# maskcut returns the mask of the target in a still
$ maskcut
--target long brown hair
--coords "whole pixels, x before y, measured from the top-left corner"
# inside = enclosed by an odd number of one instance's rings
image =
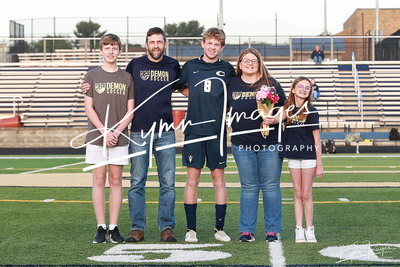
[[[261,82],[256,86],[256,90],[260,90],[258,89],[263,85],[267,85],[269,88],[271,85],[271,81],[267,78],[272,76],[270,76],[270,74],[264,64],[262,60],[262,58],[260,54],[256,49],[252,48],[248,48],[241,52],[239,56],[237,63],[236,76],[240,76],[242,75],[242,71],[239,66],[240,63],[244,57],[246,55],[250,53],[254,55],[257,59],[259,63],[258,66],[258,72],[261,76]],[[250,85],[253,86],[255,85]]]
[[[300,82],[304,80],[308,81],[310,84],[310,92],[306,100],[307,104],[305,109],[301,109],[297,114],[299,118],[299,119],[304,120],[306,119],[308,114],[304,113],[309,111],[311,107],[312,95],[312,87],[310,79],[306,77],[302,76],[300,76],[293,81],[290,91],[288,99],[285,102],[284,106],[286,110],[290,107],[293,106],[295,107],[296,103],[295,102],[295,94],[293,90],[298,84]],[[287,114],[287,120],[286,125],[290,125],[291,123],[291,118],[293,115],[293,109],[291,108]]]

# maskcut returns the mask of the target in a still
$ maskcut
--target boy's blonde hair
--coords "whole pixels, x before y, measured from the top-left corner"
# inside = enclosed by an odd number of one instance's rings
[[[204,32],[203,37],[203,42],[207,41],[205,40],[210,38],[214,38],[219,41],[223,47],[225,45],[225,41],[226,37],[224,31],[221,29],[216,28],[214,27],[215,28],[210,28]]]

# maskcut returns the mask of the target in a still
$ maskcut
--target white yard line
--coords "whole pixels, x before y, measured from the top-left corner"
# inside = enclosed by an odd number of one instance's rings
[[[0,160],[5,159],[83,159],[86,157],[84,156],[8,156],[4,157],[0,156]]]
[[[80,162],[76,163],[70,164],[65,165],[57,166],[49,168],[36,170],[22,173],[19,174],[30,174],[39,172],[43,172],[44,171],[56,169],[66,167],[77,165],[83,164],[86,162]]]
[[[274,242],[268,242],[269,247],[269,251],[270,259],[271,266],[275,267],[279,267],[286,266],[286,260],[284,256],[284,251],[282,243],[280,239],[280,235],[278,235],[278,240]]]

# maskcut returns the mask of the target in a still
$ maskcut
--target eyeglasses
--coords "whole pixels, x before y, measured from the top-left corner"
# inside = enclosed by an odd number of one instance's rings
[[[305,87],[302,85],[297,85],[296,88],[300,90],[308,90],[306,91],[311,90],[311,87],[307,86]]]
[[[252,64],[254,65],[258,64],[258,60],[256,59],[251,59],[253,60],[247,59],[242,59],[241,61],[245,64]]]

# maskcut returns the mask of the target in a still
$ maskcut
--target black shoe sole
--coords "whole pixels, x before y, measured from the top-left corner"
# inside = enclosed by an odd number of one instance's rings
[[[125,240],[118,240],[120,241],[116,240],[115,240],[110,237],[109,240],[109,242],[114,243],[124,243]]]
[[[98,242],[93,240],[93,243],[96,244],[106,243],[106,240],[103,241],[105,242]]]
[[[177,242],[177,239],[174,237],[170,237],[172,236],[169,237],[165,240],[164,241],[161,237],[161,241],[166,242]]]
[[[128,237],[125,241],[126,242],[134,243],[142,241],[144,241],[144,238],[139,239],[141,240],[136,240],[136,239],[132,237]]]

